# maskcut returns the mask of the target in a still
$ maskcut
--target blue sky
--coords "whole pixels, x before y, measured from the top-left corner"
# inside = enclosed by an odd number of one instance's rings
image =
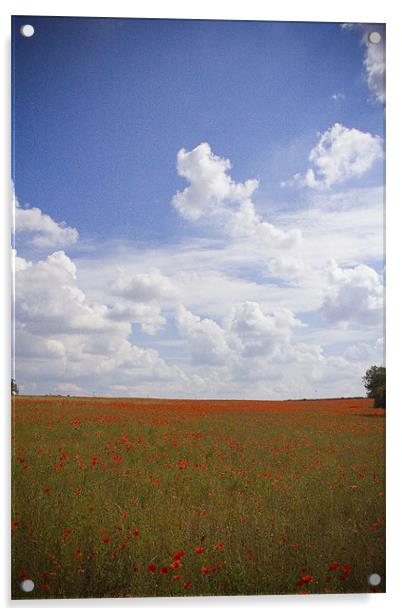
[[[112,395],[167,395],[209,397],[299,397],[361,394],[360,374],[365,365],[381,361],[383,252],[382,237],[384,144],[384,27],[325,23],[245,22],[30,17],[13,19],[13,181],[18,204],[16,214],[17,285],[16,373],[26,392],[101,393]],[[35,27],[33,38],[23,38],[18,31],[25,22]],[[383,40],[376,47],[367,41],[368,32],[378,30]],[[64,304],[74,323],[63,314],[60,300],[68,288]]]

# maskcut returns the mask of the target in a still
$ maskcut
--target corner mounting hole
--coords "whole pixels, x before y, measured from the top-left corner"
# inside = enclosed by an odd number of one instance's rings
[[[24,579],[21,583],[20,585],[21,589],[25,592],[32,592],[34,588],[34,583],[32,580],[28,579]]]
[[[381,577],[379,574],[375,573],[374,573],[370,575],[368,579],[370,585],[373,586],[377,586],[379,585],[381,581]]]
[[[382,38],[380,33],[376,31],[375,31],[368,33],[368,39],[370,43],[374,44],[378,44],[381,42],[381,38]]]
[[[21,26],[20,31],[21,35],[27,38],[29,38],[33,36],[35,32],[35,31],[34,27],[30,24],[25,24]]]

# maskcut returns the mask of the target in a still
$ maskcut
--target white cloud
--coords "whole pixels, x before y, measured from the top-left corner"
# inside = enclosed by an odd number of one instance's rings
[[[300,321],[294,317],[293,313],[289,309],[283,308],[272,314],[265,314],[258,303],[247,301],[232,309],[227,325],[228,330],[237,334],[242,343],[243,354],[249,356],[264,355],[268,356],[277,351],[280,345],[287,345],[290,340],[293,328],[302,325]]]
[[[219,213],[220,209],[225,207],[225,203],[230,204],[241,204],[249,199],[258,186],[258,181],[254,179],[241,183],[234,182],[227,172],[231,169],[230,161],[219,157],[213,154],[208,143],[201,143],[191,151],[187,151],[183,148],[177,153],[177,170],[179,175],[188,181],[190,185],[182,191],[177,193],[171,202],[184,218],[194,221],[206,215]]]
[[[255,358],[260,356],[271,357],[277,352],[289,344],[293,329],[303,325],[290,310],[283,308],[272,313],[265,313],[257,302],[247,301],[232,307],[228,316],[221,325],[212,319],[199,317],[183,306],[178,307],[176,318],[176,323],[179,334],[188,340],[192,357],[195,363],[214,365],[224,365],[232,369],[236,366],[243,366],[243,362],[249,362],[251,358]]]
[[[345,23],[340,25],[343,30],[352,30],[357,29],[363,32],[361,43],[366,47],[363,63],[366,73],[367,84],[369,88],[379,102],[385,103],[385,75],[386,71],[385,46],[385,29],[383,24]],[[373,32],[377,32],[380,36],[380,39],[373,43],[368,36]]]
[[[202,143],[189,152],[182,148],[177,154],[177,168],[179,175],[185,178],[190,185],[183,190],[176,193],[172,200],[172,204],[184,218],[192,222],[199,221],[219,228],[230,237],[247,237],[260,242],[268,247],[278,247],[285,248],[300,241],[301,237],[299,230],[283,231],[265,220],[257,213],[251,197],[258,187],[258,180],[254,179],[247,180],[243,183],[235,183],[228,172],[231,168],[230,161],[214,155],[208,143]]]
[[[379,136],[353,128],[349,129],[339,123],[335,123],[334,126],[321,135],[318,144],[310,151],[309,160],[312,165],[305,174],[296,174],[290,182],[283,182],[282,185],[295,183],[300,186],[304,186],[315,189],[328,189],[335,185],[353,178],[359,178],[371,168],[376,161],[382,158],[383,154],[382,140]]]
[[[141,303],[145,303],[149,302],[175,298],[177,295],[177,289],[169,278],[161,274],[157,269],[146,273],[131,273],[125,268],[119,268],[118,274],[111,284],[111,290],[114,295],[122,297]]]
[[[19,266],[16,275],[16,340],[17,378],[34,391],[39,380],[42,393],[57,391],[57,383],[70,383],[87,392],[101,388],[107,393],[109,386],[123,381],[131,383],[132,389],[143,393],[160,381],[171,377],[180,382],[180,372],[168,366],[154,349],[145,349],[130,343],[132,313],[124,319],[117,306],[111,308],[104,304],[90,302],[82,289],[78,286],[76,264],[62,251],[57,251],[39,262],[29,262],[19,257]],[[157,309],[147,311],[148,307],[144,308],[143,314],[139,314],[140,307],[136,305],[137,313],[135,317],[147,331],[154,332],[161,323],[162,318]]]
[[[161,314],[161,310],[158,306],[139,303],[127,302],[114,302],[108,313],[108,318],[118,321],[137,323],[141,326],[142,331],[150,335],[154,335],[164,327],[166,323],[166,318]]]
[[[383,285],[380,275],[373,269],[365,265],[359,265],[349,268],[339,267],[333,259],[328,266],[328,273],[329,285],[321,309],[324,316],[329,323],[342,323],[346,325],[351,322],[367,325],[378,325],[381,321],[383,310]]]
[[[386,69],[385,56],[385,45],[383,40],[377,44],[370,43],[366,33],[365,37],[366,53],[364,60],[364,64],[366,72],[368,86],[371,91],[379,102],[385,103],[385,73]]]
[[[269,260],[268,265],[268,273],[272,276],[287,280],[291,280],[298,279],[306,270],[306,265],[301,258],[302,257],[283,254],[279,254],[279,255]]]
[[[77,229],[68,226],[63,222],[55,222],[49,215],[45,214],[37,207],[27,208],[22,208],[15,199],[15,234],[25,233],[30,235],[30,242],[34,245],[40,248],[50,248],[68,246],[74,243],[78,240],[78,233]]]
[[[185,308],[181,304],[176,311],[176,324],[179,334],[187,338],[189,342],[192,358],[195,363],[212,365],[221,364],[228,364],[232,355],[233,349],[237,342],[234,338],[230,341],[230,335],[220,326],[214,320],[207,318],[201,318]]]

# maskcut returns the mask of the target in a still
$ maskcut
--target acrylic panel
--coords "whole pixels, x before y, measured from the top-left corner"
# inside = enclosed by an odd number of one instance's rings
[[[311,594],[385,592],[385,520],[384,193],[385,24],[46,17],[14,16],[12,20],[13,322],[12,426],[12,595],[14,599]]]

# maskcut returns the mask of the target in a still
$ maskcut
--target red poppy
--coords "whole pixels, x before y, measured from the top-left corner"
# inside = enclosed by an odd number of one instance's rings
[[[64,537],[67,537],[71,536],[72,532],[72,530],[70,529],[65,529],[63,533],[64,535]]]
[[[169,568],[165,566],[164,566],[160,568],[160,573],[163,574],[167,574],[169,572]]]
[[[50,493],[52,492],[52,488],[50,487],[45,487],[44,489],[43,487],[43,492],[46,493]]]
[[[346,576],[344,575],[339,575],[338,577],[339,581],[343,582],[344,581],[346,580]]]
[[[219,543],[215,545],[215,549],[216,551],[220,551],[223,550],[224,546],[224,544],[223,543]]]
[[[180,575],[174,575],[172,578],[173,581],[177,581],[181,579],[182,576]]]
[[[348,573],[352,571],[351,567],[347,565],[343,565],[342,568],[342,570],[346,573]]]
[[[50,588],[49,584],[45,583],[40,585],[40,588],[46,591],[49,591],[50,589]]]
[[[313,579],[313,576],[309,575],[305,575],[296,581],[296,585],[298,586],[302,586],[304,584],[308,584],[312,583]]]
[[[140,533],[139,530],[135,529],[133,532],[133,536],[138,537]]]
[[[180,560],[185,554],[184,550],[180,550],[174,554],[172,559],[175,561]]]
[[[183,584],[183,588],[186,589],[190,589],[192,587],[192,583],[190,582],[186,582]]]
[[[182,567],[183,565],[181,561],[180,560],[176,560],[172,562],[170,566],[172,569],[176,569]]]
[[[157,569],[156,565],[153,563],[152,563],[148,565],[148,571],[152,573],[155,573]]]
[[[102,539],[103,543],[108,544],[110,542],[110,538],[109,537],[105,537]]]
[[[204,548],[199,546],[195,548],[195,553],[200,554],[204,552]]]
[[[338,569],[340,565],[336,563],[332,563],[329,565],[329,569],[332,570],[336,570]]]

